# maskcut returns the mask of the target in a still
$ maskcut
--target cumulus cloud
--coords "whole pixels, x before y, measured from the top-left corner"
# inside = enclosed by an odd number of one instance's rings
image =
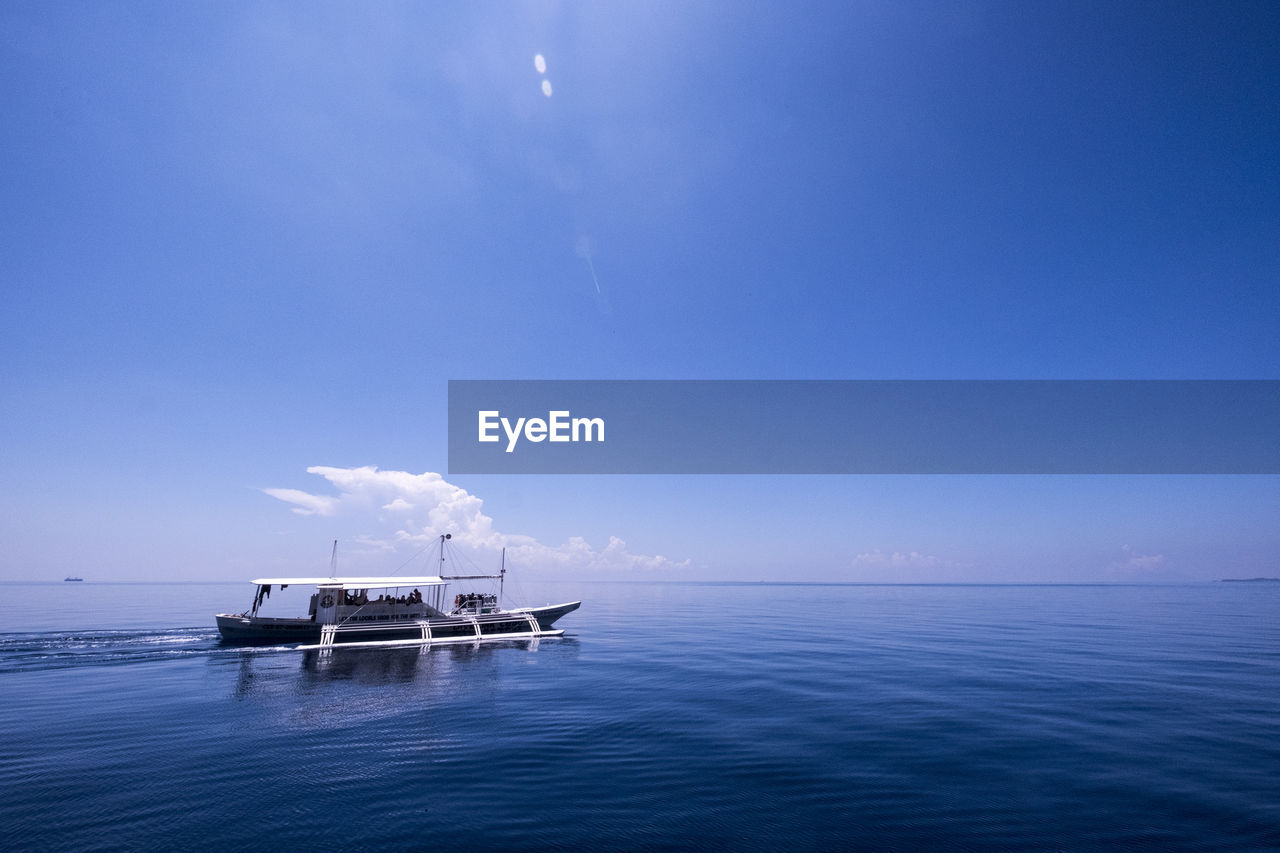
[[[924,554],[916,551],[904,552],[895,551],[887,554],[877,548],[877,550],[856,555],[853,561],[855,566],[864,567],[917,568],[932,568],[951,565],[934,555]]]
[[[1163,554],[1143,554],[1132,549],[1128,544],[1122,545],[1125,558],[1113,564],[1113,567],[1146,571],[1155,571],[1163,566],[1165,559]]]
[[[314,495],[294,489],[273,488],[262,490],[267,494],[278,499],[295,504],[293,512],[302,515],[319,515],[326,516],[333,515],[339,502],[334,498]]]
[[[878,548],[855,554],[849,564],[851,570],[860,578],[909,582],[936,582],[951,579],[967,579],[971,577],[972,563],[935,555],[917,550],[883,550]]]
[[[496,553],[505,547],[511,560],[525,566],[568,572],[608,572],[650,570],[675,570],[687,567],[689,560],[677,562],[662,556],[630,553],[624,541],[614,535],[603,548],[595,548],[580,537],[570,537],[563,545],[546,545],[529,536],[501,532],[494,528],[493,519],[484,513],[482,499],[444,480],[440,474],[432,472],[416,474],[373,467],[344,468],[313,466],[306,470],[327,480],[339,493],[335,496],[318,495],[294,489],[263,489],[264,493],[294,505],[293,512],[304,515],[343,516],[375,515],[380,510],[396,513],[401,520],[393,523],[393,532],[361,535],[357,541],[364,546],[389,551],[401,545],[426,545],[444,533],[451,534],[453,542],[465,548]]]

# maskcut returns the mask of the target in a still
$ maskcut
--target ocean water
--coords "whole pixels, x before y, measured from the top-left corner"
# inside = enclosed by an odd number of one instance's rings
[[[314,652],[220,647],[211,614],[248,605],[248,584],[0,584],[0,840],[6,850],[167,850],[209,845],[237,850],[284,846],[323,850],[470,849],[1280,849],[1280,585],[1094,586],[921,586],[585,583],[526,587],[525,604],[583,599],[582,610],[563,618],[564,638],[494,644]]]

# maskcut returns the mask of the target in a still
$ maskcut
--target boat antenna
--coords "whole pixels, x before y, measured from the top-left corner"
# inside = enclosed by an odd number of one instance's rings
[[[500,582],[499,599],[499,607],[502,607],[503,597],[503,588],[505,576],[505,546],[502,549],[501,565],[499,577]]]
[[[333,543],[330,568],[331,572],[329,577],[336,578],[336,560],[338,541],[336,538]]]

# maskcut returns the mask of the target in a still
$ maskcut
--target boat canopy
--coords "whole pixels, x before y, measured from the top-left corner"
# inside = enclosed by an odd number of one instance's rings
[[[304,585],[334,587],[341,586],[343,590],[407,587],[434,586],[446,585],[446,581],[437,576],[397,577],[349,577],[274,578],[252,579],[253,584],[261,586],[265,585],[270,586]]]

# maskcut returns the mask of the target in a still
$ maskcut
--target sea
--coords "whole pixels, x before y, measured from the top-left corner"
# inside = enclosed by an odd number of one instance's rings
[[[569,583],[523,585],[527,605],[583,600],[582,608],[561,620],[564,637],[498,643],[316,651],[221,646],[211,617],[248,607],[253,587],[239,584],[82,583],[0,583],[0,847],[8,851],[226,849],[399,850],[1280,850],[1280,584],[1098,585],[901,585]]]

